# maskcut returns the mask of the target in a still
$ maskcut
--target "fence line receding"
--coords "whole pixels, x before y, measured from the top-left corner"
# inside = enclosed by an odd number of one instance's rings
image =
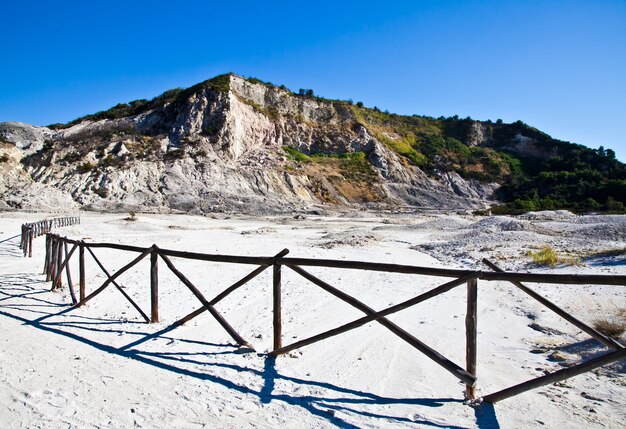
[[[70,217],[63,217],[43,220],[35,222],[22,224],[21,229],[21,239],[19,247],[22,249],[24,256],[32,257],[32,249],[33,239],[45,234],[50,233],[53,228],[80,224],[80,217],[74,216]]]
[[[505,272],[488,260],[483,261],[492,271],[448,269],[355,261],[297,258],[287,258],[288,248],[270,257],[210,254],[163,249],[154,244],[148,248],[109,243],[92,243],[67,238],[47,232],[46,237],[44,271],[47,281],[52,281],[52,290],[61,289],[64,271],[74,307],[80,307],[110,286],[114,286],[148,323],[159,321],[158,303],[159,259],[185,285],[201,304],[199,308],[169,326],[167,330],[181,325],[208,311],[238,345],[254,350],[254,346],[243,338],[215,307],[218,302],[269,268],[273,268],[272,284],[273,342],[272,356],[278,356],[354,329],[374,321],[380,324],[446,370],[466,385],[466,399],[476,399],[477,365],[477,306],[479,281],[507,281],[527,294],[610,349],[609,353],[576,365],[507,388],[483,397],[486,402],[496,402],[541,386],[571,377],[610,363],[626,358],[626,348],[615,340],[597,331],[521,282],[626,286],[626,276],[607,275],[545,274]],[[307,281],[362,312],[363,316],[343,325],[286,345],[282,341],[282,267],[286,267]],[[465,363],[463,368],[386,317],[445,293],[463,284],[466,285],[467,308],[465,322],[466,334]],[[302,267],[315,267],[375,271],[423,276],[434,276],[452,279],[403,302],[378,311],[310,273]],[[256,268],[209,300],[174,264],[171,258],[235,264],[254,265]],[[120,276],[148,256],[150,260],[150,316],[143,311],[124,290],[117,281]],[[114,249],[140,254],[111,274],[93,252],[98,248]],[[106,277],[103,283],[87,295],[85,256],[88,252]],[[77,298],[69,271],[69,260],[79,250],[79,292]]]

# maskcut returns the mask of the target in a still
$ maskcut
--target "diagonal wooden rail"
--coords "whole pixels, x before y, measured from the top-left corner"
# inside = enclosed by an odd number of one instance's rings
[[[151,253],[153,249],[152,247],[147,249],[132,261],[121,268],[114,274],[106,279],[102,285],[78,303],[78,307],[83,305],[96,296],[104,290],[120,276],[138,263]]]
[[[618,350],[623,348],[623,346],[615,340],[599,332],[559,307],[555,304],[532,289],[520,282],[519,281],[509,280],[509,282],[560,316],[591,336],[595,339],[611,349]],[[495,264],[487,259],[483,259],[483,262],[490,268],[498,272],[505,272]]]
[[[77,303],[76,295],[75,294],[71,275],[71,271],[67,265],[71,256],[76,249],[78,244],[74,244],[71,250],[68,255],[68,243],[64,241],[64,255],[66,259],[66,275],[68,283],[68,287],[73,304],[76,305]]]
[[[562,369],[546,375],[509,387],[497,392],[484,396],[483,401],[490,403],[494,403],[545,385],[564,380],[584,373],[600,367],[626,358],[626,348],[618,350],[593,358],[587,361],[568,368]]]
[[[587,372],[604,365],[626,358],[626,348],[618,342],[584,323],[532,289],[520,282],[513,280],[508,281],[527,294],[563,318],[591,336],[598,341],[614,351],[591,359],[587,361],[568,368],[564,369],[506,388],[502,390],[485,396],[483,400],[490,403],[494,403],[539,387],[575,376]],[[495,271],[502,273],[504,271],[494,263],[485,258],[483,261],[486,265]]]
[[[474,278],[472,275],[451,281],[404,302],[378,312],[360,301],[312,275],[300,267],[293,265],[286,265],[292,270],[336,297],[365,313],[367,316],[314,336],[270,352],[275,356],[283,354],[293,350],[354,329],[372,321],[376,321],[381,324],[444,368],[469,386],[474,386],[476,382],[476,377],[460,367],[385,317],[396,312],[410,307],[447,291]]]
[[[124,290],[121,285],[120,286],[115,279],[111,282],[122,294],[129,302],[140,314],[146,322],[150,322],[150,318],[146,315],[140,307]],[[112,276],[106,269],[90,248],[86,247],[88,251],[96,263],[107,277],[109,280]],[[79,303],[77,303],[77,306],[81,306],[85,303],[84,290]],[[84,271],[81,276],[84,283]],[[82,265],[84,268],[84,261]]]
[[[182,273],[177,269],[168,257],[162,254],[159,254],[159,249],[155,244],[154,249],[156,254],[158,254],[168,267],[180,280],[185,286],[187,286],[196,297],[203,305],[203,306],[218,322],[240,346],[248,347],[250,349],[254,350],[254,347],[240,336],[237,332],[204,296],[194,284]]]

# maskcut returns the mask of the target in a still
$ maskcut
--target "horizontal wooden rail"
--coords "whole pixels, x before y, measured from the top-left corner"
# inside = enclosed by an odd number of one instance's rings
[[[159,253],[166,256],[213,262],[258,265],[281,265],[304,266],[360,270],[457,278],[469,276],[473,278],[489,281],[524,281],[534,283],[610,285],[626,286],[626,276],[615,275],[561,274],[500,272],[487,272],[476,270],[463,270],[383,263],[365,262],[361,261],[300,258],[226,255],[191,252],[160,248]],[[113,243],[93,243],[85,242],[85,247],[96,248],[107,248],[140,253],[144,252],[149,248]],[[62,239],[71,244],[79,244],[80,240]]]
[[[368,262],[344,260],[314,259],[308,258],[279,258],[276,262],[282,265],[299,266],[308,266],[332,268],[350,269],[385,272],[410,274],[445,277],[453,277],[455,278],[464,277],[469,275],[475,278],[480,278],[480,271],[450,269],[425,267],[418,266]]]
[[[579,274],[556,274],[534,273],[493,272],[483,272],[479,279],[489,281],[508,281],[538,283],[567,284],[576,284],[626,286],[626,276],[622,275],[601,275]]]
[[[98,243],[84,242],[85,246],[89,248],[108,248],[118,250],[127,251],[131,252],[142,253],[149,249],[151,247],[143,247],[126,245],[114,243]]]

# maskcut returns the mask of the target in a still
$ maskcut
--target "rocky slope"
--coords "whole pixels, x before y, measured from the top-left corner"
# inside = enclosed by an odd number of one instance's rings
[[[439,163],[423,163],[422,155],[403,146],[412,134],[389,122],[375,110],[355,106],[350,103],[294,94],[286,89],[229,73],[184,90],[170,91],[151,101],[141,100],[77,120],[65,126],[37,127],[20,123],[0,123],[0,208],[63,210],[78,208],[113,211],[154,211],[275,213],[324,207],[376,208],[381,209],[420,208],[451,210],[485,207],[497,188],[497,176],[508,174],[507,165],[495,158],[492,175],[483,174],[488,162],[467,162],[459,166],[439,154],[431,156]],[[487,146],[493,139],[493,128],[473,120],[463,136],[462,147]],[[527,150],[532,147],[532,139],[517,134],[512,141]]]

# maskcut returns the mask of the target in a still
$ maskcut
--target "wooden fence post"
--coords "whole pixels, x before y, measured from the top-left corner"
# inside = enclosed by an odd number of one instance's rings
[[[84,301],[85,297],[86,282],[85,269],[85,245],[82,240],[79,244],[79,304]]]
[[[28,231],[29,243],[28,242],[29,252],[29,257],[32,258],[32,250],[33,240],[34,230],[32,226]]]
[[[43,274],[47,274],[48,270],[49,247],[49,237],[50,236],[46,235],[45,242],[45,254],[44,261]]]
[[[51,245],[50,265],[49,274],[47,277],[47,281],[50,281],[56,278],[56,271],[57,265],[56,261],[57,255],[57,241],[56,236],[52,235],[51,238],[51,242],[50,247]],[[54,289],[54,283],[53,285],[52,289]]]
[[[60,275],[62,271],[63,255],[63,242],[61,238],[59,237],[57,241],[57,267],[56,274],[58,281],[56,285],[53,286],[59,290],[62,286],[63,281],[62,280],[62,276]]]
[[[151,254],[150,265],[151,269],[150,273],[151,287],[151,323],[159,323],[158,304],[158,252],[155,246],[153,246]]]
[[[274,350],[280,349],[282,346],[282,321],[281,298],[281,265],[274,259],[273,272],[273,332],[274,340],[273,342]]]
[[[21,240],[20,249],[22,249],[23,256],[26,256],[27,251],[26,246],[27,246],[26,235],[26,226],[24,225],[22,225]]]
[[[477,307],[478,279],[470,279],[467,284],[467,312],[465,321],[466,327],[466,371],[476,377],[477,361]],[[476,399],[476,387],[474,386],[466,385],[466,399]]]

